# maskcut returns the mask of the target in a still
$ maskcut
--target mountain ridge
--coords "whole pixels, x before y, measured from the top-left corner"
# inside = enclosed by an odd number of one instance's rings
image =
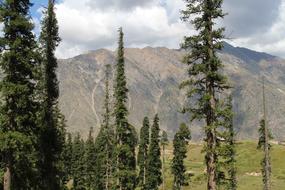
[[[186,66],[181,63],[182,58],[185,53],[183,50],[169,49],[164,47],[147,47],[143,48],[125,48],[126,66],[126,73],[128,82],[129,94],[129,98],[128,107],[130,111],[129,120],[135,127],[140,128],[144,115],[152,118],[158,110],[161,120],[161,126],[170,133],[170,137],[175,132],[181,122],[187,122],[189,116],[179,113],[185,101],[185,95],[179,90],[178,86],[186,78]],[[254,51],[243,48],[240,54],[241,48],[225,44],[226,45],[223,51],[218,53],[220,57],[225,65],[224,72],[228,75],[230,80],[234,87],[232,90],[234,95],[234,109],[236,113],[235,120],[235,127],[238,133],[238,139],[246,139],[257,138],[257,131],[259,120],[262,115],[262,110],[260,104],[260,98],[261,89],[260,76],[264,75],[266,79],[267,94],[271,104],[268,106],[270,119],[269,123],[272,127],[274,135],[276,139],[283,139],[285,135],[284,125],[285,121],[282,117],[285,113],[285,109],[280,105],[285,105],[285,75],[285,62],[283,59],[263,53],[259,53]],[[68,131],[73,132],[79,131],[84,135],[86,135],[90,127],[94,127],[96,132],[99,129],[102,112],[102,105],[104,89],[104,65],[111,64],[114,70],[116,60],[116,52],[105,49],[99,49],[90,51],[84,54],[69,59],[59,60],[59,69],[58,69],[61,93],[60,98],[60,106],[67,120]],[[202,130],[197,123],[191,124],[188,123],[191,127],[194,139],[199,140],[203,139]],[[270,112],[276,113],[275,115]]]

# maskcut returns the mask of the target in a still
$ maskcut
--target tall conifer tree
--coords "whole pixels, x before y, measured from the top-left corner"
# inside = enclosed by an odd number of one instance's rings
[[[162,170],[163,182],[162,189],[165,190],[165,184],[166,180],[165,175],[165,165],[166,167],[165,160],[165,148],[168,144],[169,143],[168,136],[166,131],[164,131],[163,130],[161,139],[162,153]]]
[[[29,0],[19,0],[15,1],[7,0],[3,0],[0,6],[0,19],[4,26],[3,30],[4,34],[0,41],[1,50],[4,50],[1,55],[0,63],[4,76],[0,84],[1,100],[0,115],[1,113],[0,128],[1,137],[0,142],[0,150],[3,160],[5,170],[4,179],[4,190],[17,189],[30,189],[37,188],[36,180],[36,176],[30,174],[34,174],[34,163],[38,159],[34,156],[35,150],[35,145],[37,141],[37,135],[38,128],[36,124],[36,115],[38,106],[35,100],[34,92],[37,84],[37,80],[35,76],[35,71],[39,64],[39,55],[37,51],[37,45],[34,35],[32,31],[34,27],[31,21],[29,11],[31,4]]]
[[[138,183],[140,187],[144,187],[146,183],[146,164],[148,156],[148,150],[150,138],[150,126],[148,117],[145,117],[143,121],[143,125],[141,129],[140,134],[139,148],[137,162],[138,162],[139,170]]]
[[[161,171],[162,165],[160,155],[161,157],[160,146],[160,137],[159,135],[160,131],[159,122],[159,118],[157,114],[156,115],[154,119],[153,124],[151,128],[151,134],[149,150],[147,162],[146,179],[146,184],[144,190],[158,190],[162,182],[162,175]]]
[[[219,125],[217,114],[220,94],[228,87],[226,77],[221,74],[221,70],[223,66],[217,55],[217,50],[221,50],[223,43],[222,43],[224,28],[215,29],[215,20],[219,19],[224,17],[222,6],[223,0],[185,0],[187,9],[182,11],[182,21],[193,23],[195,28],[199,33],[190,37],[185,37],[182,47],[190,52],[184,57],[184,63],[189,66],[188,73],[190,78],[181,85],[182,88],[188,88],[189,90],[187,94],[189,98],[193,100],[191,105],[185,107],[184,111],[192,114],[191,120],[196,120],[194,119],[205,121],[206,124],[204,128],[205,134],[205,161],[207,168],[207,190],[217,190],[217,163],[218,159],[217,136],[217,129]]]
[[[118,188],[121,190],[134,190],[136,186],[136,169],[135,146],[136,146],[135,142],[135,138],[132,127],[128,122],[127,116],[128,112],[126,104],[128,99],[127,93],[128,93],[126,76],[125,75],[125,67],[124,48],[123,37],[124,35],[121,27],[119,30],[118,54],[117,55],[116,73],[114,94],[115,98],[115,110],[114,110],[116,130],[117,142],[117,149],[116,153],[117,155],[117,173],[116,173],[118,181]]]
[[[43,95],[42,99],[43,103],[42,118],[42,125],[40,137],[40,150],[41,160],[40,164],[41,178],[42,188],[48,190],[55,190],[60,189],[60,181],[59,177],[60,173],[59,167],[58,167],[63,146],[64,133],[59,127],[59,121],[60,113],[58,108],[58,104],[59,90],[57,77],[56,73],[57,65],[57,60],[55,56],[55,48],[59,45],[60,39],[58,33],[58,26],[56,16],[54,10],[54,0],[49,0],[47,10],[44,11],[44,17],[42,21],[42,29],[40,37],[40,41],[43,58],[43,72],[42,77]]]
[[[70,180],[72,179],[72,162],[73,150],[73,146],[72,137],[70,133],[69,132],[66,136],[66,137],[62,154],[61,158],[62,156],[63,172],[62,176],[63,174],[62,180],[63,184],[65,184]]]
[[[174,150],[173,155],[174,153],[174,156],[172,162],[172,172],[174,176],[174,179],[173,190],[181,190],[183,186],[187,185],[185,173],[186,172],[186,168],[184,162],[184,160],[187,156],[187,146],[190,139],[191,141],[191,134],[189,129],[184,122],[180,126],[179,131],[175,134],[173,142]]]
[[[111,66],[107,64],[105,74],[105,97],[103,110],[104,110],[103,118],[103,122],[99,133],[97,137],[95,142],[96,156],[96,174],[95,179],[96,189],[101,190],[108,190],[112,188],[114,184],[114,180],[115,146],[115,139],[114,128],[111,122],[111,110],[110,91],[109,87],[111,71]]]
[[[224,188],[230,190],[236,190],[237,188],[237,180],[236,173],[237,175],[236,160],[236,148],[235,133],[233,123],[232,98],[231,95],[228,99],[227,97],[225,104],[221,110],[220,108],[221,122],[222,127],[223,125],[223,130],[219,131],[219,146],[220,152],[219,150],[219,155],[221,158],[218,163],[219,167],[218,172],[218,184],[220,188]]]
[[[262,188],[265,190],[270,190],[271,188],[271,181],[270,183],[271,175],[271,167],[270,148],[271,147],[269,141],[271,138],[272,140],[272,136],[269,129],[268,128],[267,122],[266,107],[265,91],[264,78],[263,79],[263,103],[263,108],[264,116],[260,123],[259,136],[258,149],[262,149],[264,153],[264,156],[261,162],[263,178],[264,187]]]
[[[85,157],[84,159],[85,153],[85,144],[81,137],[79,133],[78,132],[74,138],[73,143],[72,154],[73,152],[72,159],[72,171],[73,185],[73,189],[76,190],[83,190],[87,189],[86,186],[86,182],[85,163]]]
[[[93,190],[95,189],[94,178],[95,180],[96,167],[95,169],[96,163],[96,156],[94,140],[93,133],[93,129],[91,126],[87,140],[85,144],[85,176],[86,174],[85,183],[86,184],[85,188],[89,190]]]

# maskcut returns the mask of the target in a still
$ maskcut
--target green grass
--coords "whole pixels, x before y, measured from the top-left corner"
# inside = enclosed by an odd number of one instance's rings
[[[256,150],[257,142],[240,142],[237,146],[237,152],[238,182],[238,190],[262,190],[262,176],[252,176],[248,174],[252,173],[260,173],[260,162],[262,158],[262,151]],[[190,185],[182,190],[206,190],[206,180],[204,172],[205,170],[204,159],[204,155],[201,151],[203,147],[202,145],[194,144],[189,145],[188,157],[185,162],[188,171],[194,172],[194,176],[191,178]],[[280,190],[285,189],[285,146],[273,145],[271,153],[272,161],[272,190]],[[173,178],[171,174],[170,168],[172,153],[172,147],[168,146],[166,154],[167,159],[166,180],[166,189],[171,190]]]

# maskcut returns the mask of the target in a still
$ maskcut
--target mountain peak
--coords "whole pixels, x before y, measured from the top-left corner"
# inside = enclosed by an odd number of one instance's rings
[[[226,42],[224,42],[224,47],[222,51],[223,52],[234,56],[248,63],[255,62],[260,62],[261,60],[265,60],[267,61],[276,59],[278,57],[269,54],[267,53],[255,51],[247,48],[241,47],[235,47],[230,44]]]

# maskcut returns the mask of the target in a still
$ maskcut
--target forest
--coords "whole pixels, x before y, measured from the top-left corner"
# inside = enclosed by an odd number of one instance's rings
[[[284,188],[284,170],[272,177],[272,168],[285,167],[283,159],[284,147],[271,144],[272,137],[267,117],[267,90],[263,82],[263,116],[260,122],[258,142],[239,142],[236,137],[236,130],[233,123],[234,113],[232,104],[233,98],[231,91],[233,87],[223,71],[223,64],[218,55],[224,44],[226,28],[219,28],[216,22],[228,15],[222,9],[223,0],[184,0],[186,6],[180,13],[182,22],[193,26],[197,34],[184,37],[181,47],[186,53],[181,63],[188,66],[185,72],[188,76],[177,88],[183,91],[187,100],[180,112],[190,115],[189,123],[182,123],[178,126],[174,137],[169,138],[168,131],[161,129],[159,113],[150,118],[145,116],[140,126],[133,126],[128,119],[128,76],[125,70],[125,37],[123,28],[119,28],[116,53],[115,78],[111,81],[110,64],[105,65],[103,115],[103,123],[99,126],[90,127],[89,135],[85,138],[79,133],[69,133],[65,118],[59,107],[59,81],[57,75],[58,62],[55,52],[61,41],[54,0],[48,0],[48,4],[43,10],[43,17],[41,21],[41,31],[38,37],[34,32],[34,25],[31,20],[30,9],[33,5],[29,0],[2,0],[0,6],[0,22],[4,25],[0,41],[0,62],[1,72],[0,90],[1,94],[0,113],[0,190],[148,190],[185,190],[190,189],[225,190],[250,189],[255,188],[267,190]],[[204,142],[192,142],[189,126],[194,121],[199,122],[203,131]],[[256,172],[260,172],[260,180],[243,179],[241,174],[247,168],[253,168]],[[94,127],[100,127],[99,133],[95,134]],[[259,173],[249,173],[248,176],[259,175]]]

